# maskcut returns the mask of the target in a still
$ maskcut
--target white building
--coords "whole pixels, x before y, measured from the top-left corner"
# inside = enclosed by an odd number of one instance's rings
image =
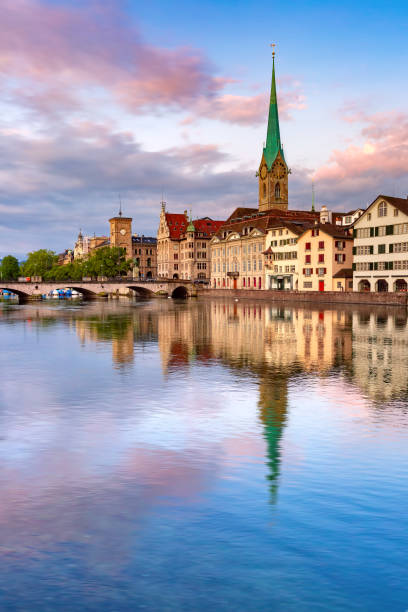
[[[408,271],[408,199],[379,195],[354,224],[353,273],[353,291],[391,291],[407,291]]]

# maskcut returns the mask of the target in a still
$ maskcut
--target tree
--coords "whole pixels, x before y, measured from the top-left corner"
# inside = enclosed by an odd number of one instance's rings
[[[96,250],[83,264],[84,275],[94,277],[102,276],[113,277],[127,274],[129,270],[133,265],[132,260],[126,260],[126,250],[120,247],[103,247]]]
[[[21,271],[24,276],[45,276],[48,271],[58,262],[58,258],[54,251],[43,249],[40,250],[28,253],[27,259],[21,266]]]
[[[58,281],[63,280],[73,280],[80,281],[84,275],[83,266],[83,262],[79,261],[75,261],[66,265],[55,265],[49,270],[45,273],[44,278],[46,280],[54,280]]]
[[[19,273],[19,262],[15,257],[11,255],[6,255],[3,259],[0,266],[0,274],[1,280],[17,280]]]

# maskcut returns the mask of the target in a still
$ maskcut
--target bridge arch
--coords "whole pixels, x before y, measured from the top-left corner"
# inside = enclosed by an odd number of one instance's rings
[[[126,288],[131,290],[139,297],[146,299],[153,297],[154,293],[151,290],[144,287],[132,285]]]
[[[22,291],[19,289],[12,288],[5,286],[1,286],[0,289],[8,291],[18,296],[19,300],[22,301],[26,300],[29,296],[31,294]]]
[[[186,299],[188,296],[188,291],[185,286],[178,286],[172,291],[171,296],[172,298],[177,299]]]
[[[67,285],[63,286],[65,288],[78,291],[84,298],[89,299],[94,299],[98,296],[95,292],[81,286]]]

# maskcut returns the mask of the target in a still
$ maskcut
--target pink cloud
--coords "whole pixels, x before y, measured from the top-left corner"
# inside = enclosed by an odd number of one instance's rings
[[[314,180],[325,183],[342,183],[343,187],[349,186],[351,188],[375,185],[389,177],[397,178],[408,177],[408,115],[394,112],[388,113],[380,113],[367,116],[360,112],[352,119],[364,122],[364,126],[361,130],[361,135],[365,142],[361,145],[352,145],[343,150],[334,150],[328,162],[314,173]]]

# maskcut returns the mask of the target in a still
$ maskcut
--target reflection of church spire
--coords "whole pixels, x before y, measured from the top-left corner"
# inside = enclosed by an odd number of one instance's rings
[[[270,482],[271,499],[272,503],[276,502],[280,471],[280,464],[281,460],[280,451],[280,443],[283,431],[286,424],[287,410],[287,377],[271,371],[262,376],[260,380],[260,397],[259,401],[260,413],[260,418],[265,427],[264,433],[267,443],[267,464],[269,472],[267,477]]]

